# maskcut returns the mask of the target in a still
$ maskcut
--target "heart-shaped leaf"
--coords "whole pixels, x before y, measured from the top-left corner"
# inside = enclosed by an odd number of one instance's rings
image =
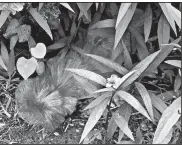
[[[17,64],[17,69],[20,74],[25,80],[28,79],[29,76],[35,72],[37,65],[37,60],[33,57],[29,59],[27,59],[23,57],[22,57],[18,59]]]
[[[46,54],[46,46],[42,43],[38,43],[35,47],[30,49],[32,56],[39,59],[44,58],[44,57]]]

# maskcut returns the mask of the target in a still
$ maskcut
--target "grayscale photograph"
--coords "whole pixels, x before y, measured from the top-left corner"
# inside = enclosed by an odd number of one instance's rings
[[[181,2],[81,2],[11,2],[0,2],[0,145],[14,144],[18,145],[23,144],[58,144],[62,145],[79,144],[108,145],[138,145],[159,144],[182,145],[181,118]]]

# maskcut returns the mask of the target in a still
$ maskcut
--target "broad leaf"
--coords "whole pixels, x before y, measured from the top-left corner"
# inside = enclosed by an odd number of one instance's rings
[[[145,13],[144,17],[145,15],[144,22],[144,29],[145,43],[148,39],[150,34],[152,23],[152,10],[150,5],[149,3],[145,12]]]
[[[124,91],[121,90],[115,93],[117,94],[124,100],[138,111],[146,117],[151,121],[151,119],[148,114],[145,110],[144,108],[137,99],[130,94]]]
[[[136,8],[137,4],[138,3],[132,3],[130,7],[130,9],[129,7],[126,13],[122,19],[119,23],[117,27],[116,28],[115,40],[114,45],[114,49],[116,48],[120,40],[121,38],[122,40],[122,37],[131,20]]]
[[[25,80],[28,79],[29,76],[35,72],[37,64],[37,60],[33,57],[29,59],[23,58],[25,57],[20,57],[17,62],[17,69],[20,74]]]
[[[46,20],[39,14],[35,8],[30,8],[30,10],[29,11],[32,16],[36,21],[46,32],[50,37],[52,39],[53,39],[52,34],[52,33],[48,24]]]
[[[114,19],[105,19],[107,20],[102,20],[92,25],[89,29],[94,29],[101,28],[114,27],[115,26],[116,20]]]
[[[116,123],[119,127],[130,139],[134,141],[134,138],[131,131],[128,126],[128,122],[120,115],[118,114],[120,113],[115,112],[114,114],[113,112],[113,117]]]
[[[173,102],[170,106],[166,108],[166,109],[163,113],[161,119],[160,119],[156,130],[154,135],[153,144],[157,144],[164,140],[164,139],[168,134],[174,125],[179,119],[181,115],[181,114],[178,113],[178,111],[181,111],[181,97],[180,97],[173,101]]]
[[[165,63],[172,65],[176,67],[181,68],[181,60],[166,60]]]
[[[66,70],[70,71],[78,75],[88,79],[104,86],[106,85],[106,79],[100,75],[95,73],[88,70],[80,69],[75,69],[67,68]]]
[[[84,54],[87,56],[91,57],[100,62],[109,67],[113,69],[122,75],[126,75],[124,74],[128,73],[128,70],[117,63],[113,61],[103,57],[95,55],[89,54]]]
[[[150,96],[147,90],[144,85],[138,82],[135,82],[135,85],[139,92],[142,98],[146,108],[147,108],[147,110],[153,122],[154,122],[154,118],[152,104]]]
[[[122,3],[120,6],[120,8],[118,14],[115,28],[117,28],[119,23],[123,18],[127,12],[131,4],[132,3]]]
[[[44,43],[36,43],[38,44],[34,47],[30,49],[31,55],[36,58],[40,59],[44,58],[44,57],[46,54],[46,47]]]
[[[31,34],[31,29],[30,25],[22,25],[17,28],[17,33],[19,40],[20,43],[28,41]]]
[[[98,121],[102,115],[104,111],[105,110],[107,105],[110,100],[110,98],[106,98],[106,99],[95,107],[92,112],[91,115],[90,115],[88,120],[84,128],[81,138],[79,143],[81,143],[83,140],[88,134],[92,129]]]
[[[173,30],[176,35],[177,35],[175,24],[175,23],[172,13],[170,9],[170,5],[172,4],[169,3],[159,3],[159,4],[161,7],[163,12],[167,19]]]
[[[159,21],[158,26],[157,32],[158,38],[159,46],[161,49],[161,44],[168,44],[170,36],[170,26],[165,16],[162,14]]]
[[[66,8],[74,13],[75,13],[73,9],[72,9],[68,3],[59,3]]]
[[[0,24],[0,28],[1,28],[10,14],[10,11],[6,10],[2,10],[0,16],[0,21],[1,19]]]
[[[99,104],[104,100],[110,96],[112,95],[110,94],[112,93],[108,92],[106,93],[105,93],[98,97],[94,100],[87,106],[83,109],[86,110],[93,108]]]

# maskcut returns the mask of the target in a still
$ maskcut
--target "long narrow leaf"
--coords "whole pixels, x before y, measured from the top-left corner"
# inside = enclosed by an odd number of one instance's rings
[[[115,93],[117,94],[129,104],[142,114],[146,117],[151,121],[151,119],[148,114],[144,108],[135,97],[134,97],[130,94],[124,91],[121,90]]]
[[[161,142],[167,135],[170,131],[171,129],[178,120],[180,118],[181,114],[178,113],[178,110],[181,110],[181,97],[178,98],[174,101],[173,102],[163,113],[161,119],[160,119],[154,136],[153,143],[153,144],[157,144]]]
[[[46,32],[50,37],[52,39],[53,39],[51,31],[49,26],[46,20],[39,14],[35,8],[30,8],[30,10],[29,11],[32,16],[36,21]]]
[[[145,15],[144,21],[144,29],[145,43],[148,39],[150,34],[152,23],[152,10],[150,4],[148,4],[148,6],[145,12],[145,13],[144,17]]]
[[[99,90],[92,92],[95,93],[99,93],[106,92],[110,92],[115,91],[115,89],[111,87],[107,88],[99,89]]]
[[[118,127],[115,121],[113,116],[112,116],[109,122],[107,132],[107,139],[110,140],[115,132],[116,132],[117,127]]]
[[[120,113],[115,113],[117,112],[113,113],[113,117],[116,123],[119,127],[130,139],[134,141],[134,138],[131,131],[128,126],[128,122],[120,115],[118,114]]]
[[[128,26],[132,18],[136,8],[137,4],[138,3],[132,3],[130,7],[130,9],[129,7],[126,13],[122,19],[122,21],[121,19],[116,29],[115,40],[114,45],[114,49],[116,48],[119,42],[122,38],[123,35],[126,30],[126,29]]]
[[[107,105],[110,100],[110,98],[106,98],[106,99],[94,108],[90,116],[89,117],[89,118],[84,128],[81,138],[79,143],[81,143],[83,140],[92,129],[95,125],[102,115]]]
[[[3,61],[6,66],[7,68],[9,64],[9,56],[8,51],[6,47],[2,41],[1,42],[1,53]]]
[[[85,54],[85,55],[93,58],[101,63],[102,63],[107,66],[113,69],[122,75],[126,75],[124,74],[128,73],[128,70],[117,63],[113,61],[103,57],[95,55],[89,54]]]
[[[80,10],[84,15],[87,19],[89,19],[88,12],[87,12],[89,8],[90,8],[93,3],[77,3],[78,6]]]
[[[132,3],[122,3],[120,6],[119,12],[117,18],[116,24],[114,25],[116,25],[115,28],[117,28],[119,23],[123,18],[124,16],[127,12],[127,11],[129,8],[131,4]]]
[[[86,79],[75,74],[73,75],[75,79],[79,82],[86,91],[90,94],[97,90],[97,87],[90,82]]]
[[[170,26],[167,20],[163,14],[162,14],[159,21],[158,26],[157,32],[159,45],[161,49],[161,44],[168,44],[170,37]]]
[[[115,26],[116,20],[114,19],[105,19],[107,20],[102,20],[92,25],[89,29],[94,29],[101,28],[114,27]]]
[[[73,9],[72,9],[68,3],[59,3],[66,8],[74,13],[75,13]]]
[[[100,75],[90,71],[82,69],[75,69],[67,68],[66,70],[70,71],[78,75],[88,79],[104,86],[106,85],[106,79]]]
[[[181,68],[181,60],[166,60],[165,63],[172,65],[176,67]]]
[[[106,93],[105,93],[98,97],[94,100],[87,106],[83,109],[85,110],[93,108],[99,104],[104,100],[110,96],[112,95],[110,94],[112,93],[108,92]]]
[[[135,66],[132,70],[132,71],[136,70],[135,73],[122,84],[122,88],[124,88],[128,86],[129,85],[139,77],[155,59],[158,54],[159,54],[160,50],[150,55],[143,60]]]
[[[171,11],[171,13],[179,28],[181,29],[181,12],[173,6],[170,4],[169,3],[168,7]]]
[[[174,46],[173,44],[178,44],[181,39],[181,37],[179,37],[179,38],[175,40],[170,44],[167,46],[162,47],[162,48],[155,58],[149,65],[145,72],[145,74],[147,74],[151,72],[152,70],[156,69],[159,64],[167,57],[169,53],[173,50]]]
[[[122,84],[126,82],[125,81],[131,77],[137,70],[133,70],[131,71],[122,77],[119,81],[119,86],[118,84],[119,87],[117,88],[123,87]]]
[[[124,50],[124,63],[125,67],[129,70],[131,69],[133,65],[132,64],[132,60],[127,48],[126,47],[126,46],[123,41],[122,39],[122,43]]]
[[[1,28],[10,14],[10,11],[6,10],[2,10],[0,16],[0,21],[1,19],[0,24],[0,28]]]
[[[171,26],[175,34],[177,35],[175,24],[174,18],[173,17],[171,13],[172,13],[169,6],[171,4],[169,3],[159,3],[159,4],[161,7],[163,12]]]
[[[145,106],[146,107],[151,118],[154,123],[154,118],[152,104],[150,96],[147,90],[144,85],[138,82],[135,82],[135,85],[139,92],[144,102]]]
[[[125,103],[121,105],[118,110],[119,114],[126,120],[127,124],[131,116],[132,111],[132,107],[127,103]],[[124,132],[120,129],[119,132],[118,141],[119,143],[122,139],[124,135]]]
[[[148,56],[149,54],[148,48],[147,47],[145,43],[145,41],[143,37],[140,32],[135,29],[136,28],[130,27],[128,29],[132,34],[134,36],[138,43],[141,47],[137,47],[137,51],[140,57],[140,60],[142,60]]]
[[[5,65],[3,60],[1,55],[0,58],[0,66],[7,71],[7,69],[6,65]]]

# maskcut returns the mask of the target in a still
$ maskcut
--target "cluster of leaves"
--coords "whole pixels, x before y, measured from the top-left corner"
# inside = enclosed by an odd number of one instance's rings
[[[35,7],[33,3],[1,3],[0,8],[1,12],[0,17],[1,21],[0,26],[3,36],[1,40],[1,48],[0,65],[7,73],[8,79],[1,77],[9,83],[16,73],[16,69],[25,80],[36,71],[40,75],[44,70],[44,58],[47,52],[70,46],[74,42],[81,24],[87,25],[89,30],[108,28],[115,28],[113,51],[114,58],[110,59],[91,54],[86,54],[78,47],[71,47],[76,51],[83,54],[116,71],[119,75],[110,74],[111,78],[106,78],[96,73],[87,70],[79,69],[66,69],[84,78],[77,78],[79,82],[84,83],[86,89],[93,92],[88,96],[82,98],[88,98],[92,97],[96,98],[83,110],[91,109],[91,113],[84,129],[80,142],[89,143],[101,134],[101,130],[94,131],[92,130],[102,115],[106,115],[105,137],[105,141],[111,139],[118,126],[119,128],[118,144],[122,144],[124,134],[128,136],[132,141],[125,141],[125,143],[133,143],[135,139],[128,125],[129,120],[132,112],[132,107],[155,124],[157,124],[157,128],[154,135],[153,144],[167,144],[171,139],[174,125],[180,128],[181,104],[181,96],[173,98],[171,95],[172,103],[168,106],[159,96],[148,90],[141,82],[147,75],[156,78],[156,69],[166,58],[170,54],[172,50],[176,50],[181,51],[179,32],[181,31],[181,14],[179,10],[170,3],[153,3],[145,5],[144,10],[139,9],[139,3],[123,3],[119,4],[113,3],[48,3],[39,3]],[[23,23],[23,17],[28,17],[31,21],[44,30],[54,43],[46,47],[42,42],[37,43],[32,35],[32,26]],[[174,83],[174,91],[176,92],[180,89],[181,83],[181,61],[167,59],[165,63],[175,66],[178,70]],[[131,50],[124,41],[124,36],[128,31],[135,39],[137,47],[133,54],[137,53],[139,62],[133,62],[131,56],[133,52]],[[15,54],[15,50],[17,42],[22,43],[27,42],[29,59],[22,57],[18,58]],[[124,65],[118,64],[115,60],[118,56],[118,52],[117,47],[120,43],[124,51],[123,59]],[[95,85],[85,81],[85,78],[102,85],[105,88],[93,91]],[[148,49],[150,44],[157,40],[158,44],[155,51],[153,46]],[[4,38],[9,40],[9,48],[7,48],[3,42]],[[168,76],[173,83],[169,72],[163,70],[164,76]],[[134,17],[135,13],[144,14],[139,17]],[[85,44],[81,41],[78,46],[82,47]],[[157,21],[157,29],[152,29]],[[61,13],[64,18],[58,18]],[[138,98],[136,95],[136,91],[140,94]],[[57,33],[53,34],[55,29]],[[64,23],[60,22],[62,19]]]

